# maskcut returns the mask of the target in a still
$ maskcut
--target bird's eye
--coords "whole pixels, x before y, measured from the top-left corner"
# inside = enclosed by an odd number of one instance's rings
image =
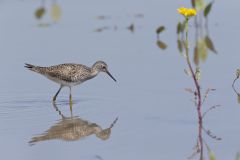
[[[106,66],[102,66],[103,69],[106,69]]]

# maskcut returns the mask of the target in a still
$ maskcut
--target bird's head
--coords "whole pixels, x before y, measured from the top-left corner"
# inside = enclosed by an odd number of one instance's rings
[[[108,66],[105,62],[101,61],[97,61],[93,66],[93,68],[92,66],[93,71],[98,73],[100,72],[104,72],[107,73],[116,83],[116,79],[112,76],[108,70]]]

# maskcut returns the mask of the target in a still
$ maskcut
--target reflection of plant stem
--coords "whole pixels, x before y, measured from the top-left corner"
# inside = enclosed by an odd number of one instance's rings
[[[237,76],[234,80],[232,84],[232,88],[233,88],[236,94],[238,94],[237,90],[235,89],[235,85],[234,87],[236,80],[240,77]]]
[[[186,21],[187,19],[186,26],[186,57],[187,63],[191,73],[192,77],[193,78],[196,89],[196,96],[198,97],[197,108],[198,118],[199,128],[199,132],[198,137],[200,145],[200,159],[204,158],[203,157],[203,148],[202,131],[202,120],[201,107],[202,103],[201,96],[200,86],[197,79],[192,67],[189,56],[189,50],[188,33],[188,24],[189,26],[188,22],[189,20],[187,17]]]

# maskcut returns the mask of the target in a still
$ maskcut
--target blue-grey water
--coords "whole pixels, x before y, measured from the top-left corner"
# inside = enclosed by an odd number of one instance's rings
[[[102,160],[158,159],[173,160],[186,159],[192,154],[198,135],[198,122],[196,108],[191,100],[193,96],[184,89],[193,88],[194,84],[191,78],[183,72],[187,67],[185,59],[178,51],[177,45],[176,24],[184,18],[177,14],[176,9],[181,6],[190,7],[190,1],[128,0],[90,0],[86,1],[74,0],[67,1],[61,0],[56,1],[61,8],[62,16],[58,22],[54,23],[50,16],[52,1],[45,0],[46,15],[39,21],[34,16],[35,10],[41,6],[41,1],[27,0],[0,0],[0,132],[0,159],[13,160],[71,159]],[[240,150],[240,107],[237,101],[237,96],[231,86],[236,70],[240,65],[239,39],[240,35],[240,23],[236,17],[240,14],[238,1],[215,1],[208,22],[209,32],[218,54],[209,53],[206,61],[200,64],[201,68],[201,86],[203,94],[207,88],[213,88],[217,90],[210,93],[203,107],[203,111],[214,105],[221,105],[221,107],[210,112],[204,120],[204,126],[212,131],[217,137],[222,137],[221,142],[204,135],[205,141],[215,154],[218,160],[234,160],[236,155]],[[104,73],[89,81],[73,88],[73,104],[71,113],[68,101],[69,88],[64,88],[57,99],[56,107],[51,101],[59,86],[44,77],[24,69],[24,63],[29,63],[45,66],[69,62],[80,63],[90,66],[97,60],[103,60],[107,62],[110,71],[117,80],[117,84]],[[109,128],[118,116],[118,119],[112,128],[106,140],[102,140],[94,132],[86,135],[76,135],[76,141],[72,134],[76,132],[78,126],[88,128],[93,126],[103,129]],[[164,51],[156,45],[156,28],[163,25],[167,28],[160,36],[161,40],[168,45]],[[51,131],[53,135],[34,143],[28,143],[34,139]],[[190,21],[190,34],[194,36],[194,28],[193,21]],[[134,23],[134,33],[127,28]],[[236,89],[240,91],[240,82],[236,81]],[[56,137],[60,131],[62,136]],[[207,158],[207,148],[204,154]]]

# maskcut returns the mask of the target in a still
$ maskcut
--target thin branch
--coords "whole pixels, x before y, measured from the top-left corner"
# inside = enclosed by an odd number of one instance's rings
[[[211,107],[209,109],[203,113],[202,118],[204,118],[208,112],[221,106],[222,105],[215,105]]]
[[[203,105],[204,103],[205,102],[207,98],[209,93],[211,92],[209,91],[215,91],[217,89],[212,89],[208,88],[205,93],[204,96],[202,103]]]
[[[208,130],[203,127],[204,128],[202,128],[205,133],[210,137],[213,139],[218,140],[219,141],[223,139],[219,137],[218,137],[213,133],[209,130]]]

